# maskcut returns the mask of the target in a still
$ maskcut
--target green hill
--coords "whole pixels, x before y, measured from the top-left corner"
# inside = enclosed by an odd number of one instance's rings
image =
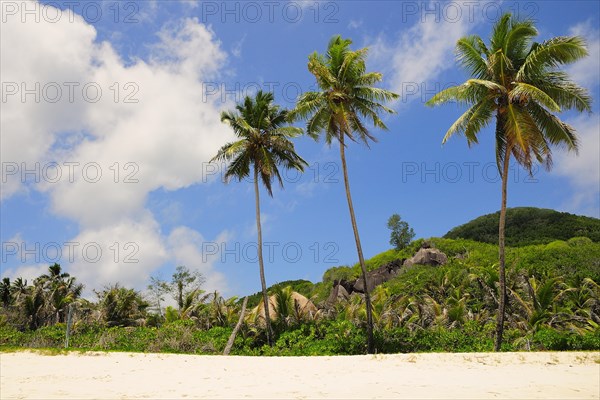
[[[556,240],[566,240],[576,237],[586,237],[595,242],[600,242],[600,219],[575,215],[569,213],[531,207],[520,207],[507,209],[506,242],[507,246],[523,246],[537,244],[546,244]],[[462,238],[487,243],[498,243],[498,230],[499,212],[478,217],[463,225],[453,228],[443,238],[453,239]]]
[[[560,277],[564,281],[576,285],[587,277],[600,284],[600,220],[547,209],[523,207],[507,209],[507,264],[514,275]],[[495,276],[498,260],[497,235],[499,212],[479,217],[463,225],[454,228],[442,238],[429,238],[429,242],[449,256],[450,263],[443,267],[421,267],[402,275],[385,285],[396,295],[411,293],[416,294],[426,286],[447,273],[460,275],[485,271],[487,276]],[[326,300],[335,280],[344,279],[351,281],[361,277],[359,264],[349,266],[336,266],[325,271],[321,282],[313,283],[303,280],[280,282],[268,288],[269,292],[288,286],[313,300],[318,304]],[[366,260],[367,270],[373,270],[395,259],[411,257],[419,248],[424,239],[418,239],[405,249],[400,251],[390,249]],[[249,304],[255,306],[261,299],[261,291],[249,296]],[[411,281],[414,274],[419,275],[417,281]]]

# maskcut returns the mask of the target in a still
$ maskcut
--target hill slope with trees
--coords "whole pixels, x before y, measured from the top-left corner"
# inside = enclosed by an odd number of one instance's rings
[[[529,207],[519,207],[507,209],[506,245],[514,247],[538,244],[546,244],[556,240],[566,240],[576,237],[586,237],[595,242],[600,242],[600,219],[560,212],[554,210]],[[478,217],[467,223],[454,228],[444,235],[444,238],[453,239],[462,238],[487,243],[498,243],[498,232],[499,212]]]

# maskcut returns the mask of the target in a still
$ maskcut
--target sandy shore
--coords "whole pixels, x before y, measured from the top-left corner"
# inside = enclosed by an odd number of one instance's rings
[[[73,398],[84,399],[153,398],[341,398],[429,398],[484,399],[496,398],[541,399],[600,399],[600,352],[590,353],[408,354],[368,356],[320,357],[236,357],[119,353],[71,353],[67,355],[44,355],[28,352],[0,353],[0,395],[1,399],[18,398]]]

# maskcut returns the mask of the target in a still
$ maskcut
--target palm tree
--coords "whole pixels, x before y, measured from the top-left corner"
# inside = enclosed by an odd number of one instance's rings
[[[108,327],[117,326],[132,326],[137,325],[138,321],[146,317],[146,310],[149,306],[140,293],[133,289],[122,287],[118,284],[106,286],[101,292],[95,291],[99,299],[98,306],[102,319]]]
[[[478,35],[460,38],[456,47],[459,62],[465,67],[472,77],[463,84],[443,90],[427,102],[428,106],[453,101],[471,106],[448,130],[443,140],[444,143],[455,134],[464,134],[469,146],[478,142],[478,133],[495,118],[496,160],[502,183],[501,189],[502,195],[499,225],[499,282],[500,290],[496,332],[495,351],[501,348],[505,314],[506,291],[505,256],[505,228],[508,173],[511,156],[531,174],[533,164],[537,161],[550,169],[552,164],[551,147],[558,146],[577,151],[578,142],[575,129],[562,121],[554,114],[566,109],[575,109],[580,112],[591,111],[591,99],[586,90],[571,81],[566,73],[558,70],[559,66],[571,63],[587,55],[584,39],[580,37],[556,37],[540,43],[531,43],[538,32],[531,20],[520,21],[505,13],[493,28],[489,48]]]
[[[66,306],[78,299],[83,291],[84,285],[75,283],[76,277],[71,277],[69,273],[63,272],[60,265],[56,263],[48,267],[48,274],[44,274],[37,278],[39,284],[41,284],[47,297],[48,305],[52,307],[52,311],[55,317],[55,322],[58,323],[64,322],[65,316]]]
[[[27,280],[20,277],[15,279],[12,283],[11,291],[13,294],[15,303],[19,303],[21,299],[21,298],[29,293],[30,288],[27,284]]]
[[[211,161],[230,161],[225,174],[226,181],[232,178],[236,178],[240,181],[249,176],[252,170],[254,181],[256,221],[258,240],[258,257],[263,300],[266,312],[265,317],[268,344],[272,346],[272,333],[269,314],[269,308],[267,290],[264,272],[262,245],[262,233],[260,215],[259,180],[264,184],[268,194],[272,197],[272,183],[276,177],[283,188],[283,181],[279,172],[279,165],[289,169],[295,169],[302,172],[307,164],[301,157],[296,154],[293,143],[290,139],[299,136],[303,131],[299,128],[288,126],[288,111],[273,104],[274,98],[273,94],[259,91],[254,98],[247,96],[242,104],[236,105],[236,111],[222,112],[221,121],[230,125],[238,139],[221,147],[217,154]]]
[[[351,40],[335,36],[330,40],[326,55],[315,53],[309,56],[308,69],[316,78],[320,91],[304,93],[300,98],[293,113],[294,117],[307,119],[307,134],[317,139],[320,133],[324,133],[326,143],[331,144],[334,139],[340,143],[340,154],[345,186],[346,196],[360,265],[364,282],[367,319],[368,353],[374,353],[373,330],[373,322],[370,295],[367,286],[366,270],[350,189],[345,155],[346,139],[353,141],[358,139],[368,145],[369,140],[376,141],[365,126],[362,119],[370,119],[374,126],[383,129],[388,129],[379,116],[379,112],[384,111],[391,114],[395,112],[384,106],[381,102],[397,99],[398,95],[386,90],[372,86],[382,80],[382,74],[375,72],[366,72],[365,60],[368,48],[352,51],[350,48]]]
[[[0,301],[5,309],[12,303],[12,289],[11,285],[10,278],[6,277],[5,276],[0,283]]]
[[[24,312],[27,319],[30,330],[35,330],[42,325],[44,318],[44,314],[43,310],[45,301],[42,286],[36,285],[32,290],[31,294],[25,296],[23,304]]]
[[[197,310],[202,304],[205,298],[206,297],[201,295],[205,292],[200,289],[196,289],[192,291],[187,293],[186,293],[182,300],[181,304],[179,304],[179,319],[191,319],[194,315]]]

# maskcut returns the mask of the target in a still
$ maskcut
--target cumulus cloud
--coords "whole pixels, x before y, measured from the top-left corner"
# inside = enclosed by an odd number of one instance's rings
[[[69,269],[83,281],[103,283],[118,282],[140,288],[153,271],[163,264],[180,258],[169,234],[162,232],[152,213],[146,208],[147,194],[158,189],[174,191],[205,181],[202,166],[232,134],[219,120],[219,111],[226,106],[203,98],[203,81],[216,78],[226,63],[226,55],[213,32],[195,19],[186,19],[164,26],[157,34],[158,39],[146,60],[139,59],[125,63],[109,42],[97,42],[95,29],[76,14],[63,10],[69,16],[54,22],[29,20],[23,23],[19,17],[8,18],[2,29],[3,112],[1,117],[2,137],[1,155],[3,162],[31,168],[41,164],[42,182],[23,182],[19,173],[10,174],[2,183],[2,198],[6,199],[26,191],[35,190],[47,193],[53,214],[78,222],[79,234],[72,241],[80,243],[99,243],[103,256],[97,262],[89,262],[80,253]],[[127,243],[135,243],[138,247],[136,262],[125,264],[123,256],[134,249],[123,247]],[[109,248],[115,243],[121,245],[121,257],[112,257],[115,251]],[[225,281],[220,277],[211,280],[221,290]],[[198,232],[188,229],[184,233],[193,237],[201,237]],[[22,97],[22,86],[35,92]],[[211,276],[210,265],[206,264],[204,273]],[[44,179],[44,170],[51,179]]]
[[[429,18],[420,19],[411,27],[394,39],[386,35],[380,35],[367,45],[371,48],[370,59],[377,65],[377,69],[383,72],[390,84],[391,90],[401,95],[400,103],[406,103],[416,100],[425,101],[424,91],[430,92],[439,91],[442,87],[436,87],[435,81],[443,70],[455,68],[454,55],[454,50],[457,40],[468,33],[469,27],[469,18],[464,17],[456,20]],[[465,10],[462,15],[469,15]]]

